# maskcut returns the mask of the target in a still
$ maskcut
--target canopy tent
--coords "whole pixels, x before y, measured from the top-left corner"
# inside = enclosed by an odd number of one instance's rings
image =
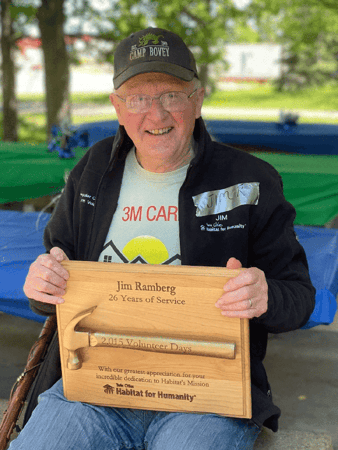
[[[46,318],[34,314],[29,308],[28,300],[22,289],[30,265],[38,255],[45,252],[42,242],[44,229],[51,215],[44,213],[26,213],[10,211],[0,211],[0,311],[10,314],[42,322]],[[296,226],[296,233],[306,252],[309,263],[311,279],[317,290],[317,296],[332,304],[331,313],[336,306],[335,299],[338,293],[338,230],[313,227],[302,227]]]

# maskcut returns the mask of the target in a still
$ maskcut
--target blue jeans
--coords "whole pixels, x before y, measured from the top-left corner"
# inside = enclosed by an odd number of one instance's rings
[[[200,414],[174,413],[104,407],[69,401],[63,395],[62,380],[59,380],[53,387],[41,395],[39,403],[28,422],[16,440],[11,443],[9,450],[115,450],[129,449],[142,450],[212,450],[235,449],[246,450],[253,449],[254,443],[260,431],[251,421],[224,417],[213,414]]]

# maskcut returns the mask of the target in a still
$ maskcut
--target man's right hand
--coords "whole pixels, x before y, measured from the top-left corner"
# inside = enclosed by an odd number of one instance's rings
[[[50,250],[50,254],[44,254],[39,256],[34,263],[31,264],[23,289],[27,297],[44,303],[56,304],[63,303],[65,300],[60,297],[65,294],[66,287],[69,276],[68,272],[60,263],[65,260],[69,259],[62,249],[54,247]]]

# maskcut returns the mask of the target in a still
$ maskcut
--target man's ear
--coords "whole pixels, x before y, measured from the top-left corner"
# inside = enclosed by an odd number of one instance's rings
[[[201,115],[201,111],[203,103],[204,98],[205,90],[204,88],[201,88],[196,92],[197,96],[195,112],[195,118],[198,119]]]
[[[118,122],[119,120],[120,125],[123,125],[121,115],[121,110],[119,102],[117,97],[112,93],[109,96],[110,100],[112,104],[115,109],[116,113],[118,117]]]

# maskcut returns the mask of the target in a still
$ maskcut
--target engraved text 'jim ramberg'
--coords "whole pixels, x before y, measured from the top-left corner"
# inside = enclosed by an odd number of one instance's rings
[[[119,292],[123,290],[149,291],[152,292],[166,292],[171,294],[169,295],[176,295],[176,287],[174,286],[162,285],[157,284],[159,283],[145,285],[138,281],[135,281],[134,286],[133,288],[133,285],[129,283],[125,283],[122,281],[117,281],[117,287],[116,292]]]

